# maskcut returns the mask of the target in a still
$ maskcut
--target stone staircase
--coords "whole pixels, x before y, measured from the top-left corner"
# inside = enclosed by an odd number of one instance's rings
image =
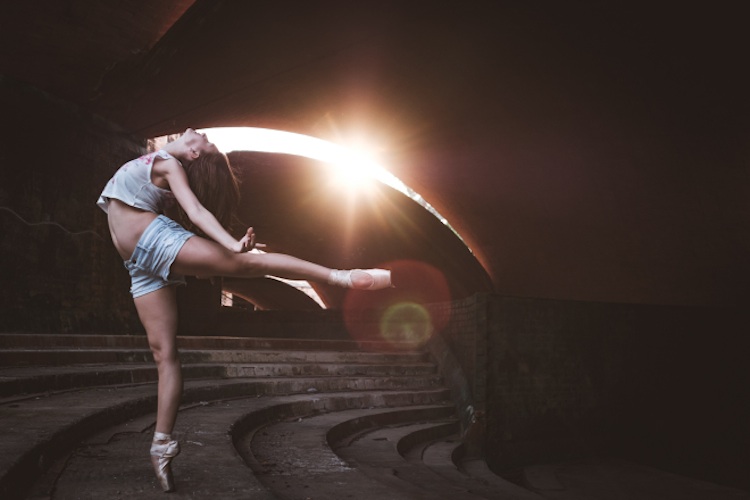
[[[463,458],[460,423],[449,392],[428,353],[405,344],[328,339],[192,336],[178,338],[185,377],[185,391],[175,433],[181,442],[182,454],[173,462],[178,491],[170,498],[344,499],[527,499],[542,498],[492,474],[481,461]],[[156,372],[144,335],[74,335],[0,334],[0,499],[164,498],[149,467],[148,450],[154,422],[156,399]]]

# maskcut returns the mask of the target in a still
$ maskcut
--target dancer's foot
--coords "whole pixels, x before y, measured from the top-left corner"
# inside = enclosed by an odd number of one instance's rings
[[[164,492],[171,492],[175,490],[175,485],[171,470],[170,464],[173,458],[179,454],[180,450],[179,444],[176,440],[172,440],[171,436],[167,434],[156,432],[154,437],[150,451],[152,464],[156,475]]]
[[[365,270],[357,269],[352,270],[332,270],[328,279],[328,283],[346,288],[350,288],[362,290],[377,290],[392,287],[391,278],[391,271],[382,269],[369,269]]]

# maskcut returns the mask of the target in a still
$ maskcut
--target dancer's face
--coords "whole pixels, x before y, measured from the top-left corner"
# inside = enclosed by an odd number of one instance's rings
[[[214,144],[210,142],[205,134],[198,133],[193,128],[188,128],[180,138],[191,154],[191,156],[196,157],[204,153],[216,153],[220,151],[218,149]]]

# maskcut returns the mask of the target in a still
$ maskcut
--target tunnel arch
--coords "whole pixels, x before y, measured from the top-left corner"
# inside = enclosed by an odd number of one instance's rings
[[[380,267],[399,268],[427,265],[444,275],[450,290],[448,298],[460,298],[492,290],[488,274],[458,234],[427,201],[374,161],[361,153],[314,137],[282,131],[247,127],[200,128],[229,158],[240,176],[242,201],[237,214],[241,223],[254,228],[270,251],[287,253],[334,268]],[[223,292],[234,294],[262,309],[313,309],[323,306],[335,309],[342,307],[345,296],[342,290],[319,284],[310,284],[319,301],[314,300],[289,284],[267,278],[252,280],[224,280]],[[363,166],[359,185],[340,184],[341,173]],[[398,287],[398,275],[393,275],[398,288],[409,290],[418,284],[404,283]],[[154,148],[169,140],[169,136],[154,139]]]

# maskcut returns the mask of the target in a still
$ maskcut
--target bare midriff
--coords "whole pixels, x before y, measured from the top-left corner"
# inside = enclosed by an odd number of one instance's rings
[[[122,258],[126,260],[130,258],[138,241],[145,230],[157,216],[157,214],[130,206],[116,199],[110,199],[108,207],[108,221],[110,233],[115,247]]]

